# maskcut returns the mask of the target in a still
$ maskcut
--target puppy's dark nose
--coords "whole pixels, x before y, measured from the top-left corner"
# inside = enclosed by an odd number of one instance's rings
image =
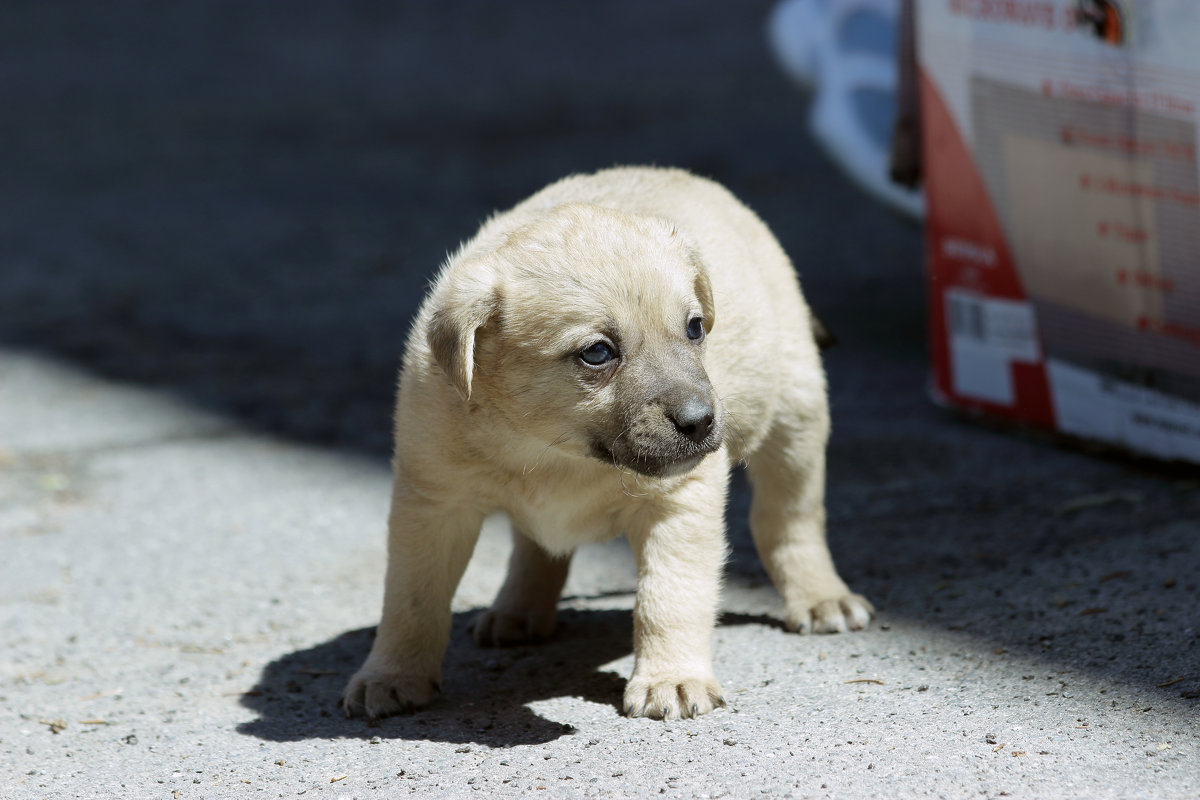
[[[697,444],[701,443],[707,437],[711,430],[714,422],[714,410],[711,402],[698,396],[693,397],[667,414],[680,434]]]

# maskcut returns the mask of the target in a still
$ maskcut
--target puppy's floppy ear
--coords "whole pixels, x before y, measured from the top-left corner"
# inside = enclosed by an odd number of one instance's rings
[[[495,270],[485,262],[477,260],[456,263],[448,266],[435,285],[432,301],[432,311],[426,336],[433,358],[449,378],[464,401],[471,397],[476,333],[498,309],[498,295]]]
[[[706,335],[711,332],[715,321],[715,305],[712,293],[711,285],[706,267],[698,257],[693,259],[696,269],[696,273],[694,281],[694,290],[701,307],[703,315],[703,324]]]

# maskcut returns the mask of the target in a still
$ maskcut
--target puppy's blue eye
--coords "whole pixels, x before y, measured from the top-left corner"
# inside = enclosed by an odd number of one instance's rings
[[[702,339],[705,333],[702,318],[698,317],[694,317],[688,322],[687,329],[687,335],[689,339],[698,340]]]
[[[582,350],[579,354],[580,359],[591,366],[600,366],[616,358],[616,353],[612,346],[605,342],[601,341],[593,344]]]

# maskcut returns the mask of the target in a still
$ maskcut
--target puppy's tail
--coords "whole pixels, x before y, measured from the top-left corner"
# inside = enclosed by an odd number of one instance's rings
[[[815,341],[820,349],[827,349],[837,344],[838,341],[836,337],[829,329],[815,314],[811,314],[810,319]]]

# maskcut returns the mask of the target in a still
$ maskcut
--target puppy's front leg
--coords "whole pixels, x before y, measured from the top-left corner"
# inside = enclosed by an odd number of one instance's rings
[[[638,564],[638,585],[634,613],[634,671],[624,693],[625,714],[665,719],[696,717],[725,704],[721,688],[712,669],[711,643],[725,553],[723,514],[726,476],[722,470],[718,480],[695,480],[667,515],[639,529],[635,527],[628,533]]]
[[[393,484],[392,505],[389,517],[389,542],[383,613],[372,648],[363,666],[351,679],[342,693],[342,706],[347,715],[364,714],[371,719],[428,705],[440,689],[442,660],[448,643],[451,624],[450,603],[478,538],[483,516],[466,508],[435,502],[412,491],[399,474]]]

